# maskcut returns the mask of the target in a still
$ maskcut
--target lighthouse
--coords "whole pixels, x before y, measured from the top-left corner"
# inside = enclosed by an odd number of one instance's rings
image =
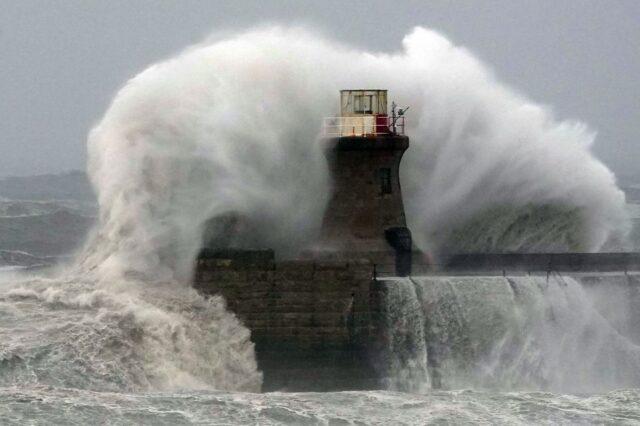
[[[250,331],[259,369],[263,372],[263,391],[323,391],[377,389],[388,381],[389,370],[386,356],[389,340],[385,312],[387,288],[383,280],[375,280],[377,267],[386,267],[381,271],[405,277],[411,273],[412,244],[404,213],[399,171],[402,156],[409,146],[409,139],[404,133],[404,112],[387,106],[387,90],[343,90],[340,94],[340,115],[325,119],[323,143],[333,183],[318,239],[294,259],[277,258],[271,249],[235,249],[239,234],[250,234],[260,226],[234,213],[218,217],[209,224],[211,231],[205,239],[213,240],[199,255],[194,276],[194,286],[206,295],[223,295],[228,306]]]
[[[388,112],[387,90],[360,89],[356,90],[341,90],[340,95],[340,116],[326,118],[324,122],[325,150],[332,181],[332,193],[323,218],[320,238],[323,249],[337,253],[339,257],[352,257],[366,258],[374,262],[387,263],[395,259],[397,272],[403,275],[410,272],[411,258],[411,235],[406,225],[399,172],[402,156],[409,146],[409,138],[404,134],[405,122],[404,110],[396,110],[395,103]]]

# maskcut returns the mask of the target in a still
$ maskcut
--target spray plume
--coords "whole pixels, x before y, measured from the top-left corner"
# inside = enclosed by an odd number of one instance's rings
[[[388,88],[394,99],[412,106],[407,129],[413,143],[400,168],[408,219],[419,245],[444,246],[506,250],[555,248],[597,250],[614,234],[625,232],[624,197],[609,170],[588,152],[595,135],[579,122],[556,122],[548,111],[505,89],[471,54],[432,31],[417,27],[404,39],[401,53],[379,54],[348,49],[298,29],[269,28],[194,46],[172,59],[152,66],[131,80],[118,95],[101,123],[92,132],[89,141],[89,169],[101,205],[100,228],[93,263],[104,269],[120,263],[139,272],[188,274],[206,219],[232,211],[260,223],[262,243],[283,250],[300,247],[312,240],[318,229],[330,184],[319,138],[322,117],[335,114],[338,89],[358,87]],[[457,243],[450,237],[480,214],[489,232],[504,233],[507,227],[512,236],[506,244],[502,235],[491,235],[479,245],[472,241]],[[562,223],[570,213],[578,225],[553,227],[539,239],[534,235],[536,208],[559,208]],[[522,216],[535,218],[518,230]],[[486,214],[495,208],[509,214]],[[493,226],[502,218],[507,226]]]

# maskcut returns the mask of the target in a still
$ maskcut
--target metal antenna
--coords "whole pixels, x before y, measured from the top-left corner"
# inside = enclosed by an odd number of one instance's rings
[[[396,115],[396,109],[397,105],[393,100],[392,102],[392,131],[395,135],[396,133],[396,124],[397,120],[404,116],[406,112],[410,107],[408,106],[404,108],[400,108]]]
[[[397,121],[396,114],[396,109],[397,105],[396,105],[395,101],[392,101],[391,107],[392,113],[392,133],[395,134],[396,134],[396,119]]]

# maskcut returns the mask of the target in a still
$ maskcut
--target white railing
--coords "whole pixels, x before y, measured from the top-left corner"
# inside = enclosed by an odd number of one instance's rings
[[[361,116],[353,116],[325,117],[323,123],[323,132],[325,137],[333,137],[356,136],[363,137],[380,135],[385,134],[397,134],[404,135],[405,125],[404,116],[395,117],[395,121],[390,117],[367,115]]]

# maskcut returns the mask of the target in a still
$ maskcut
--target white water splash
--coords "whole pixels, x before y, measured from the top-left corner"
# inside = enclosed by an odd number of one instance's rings
[[[613,174],[588,151],[595,135],[582,122],[557,122],[548,110],[516,94],[497,82],[490,72],[464,48],[457,47],[437,33],[418,27],[405,37],[402,51],[388,54],[359,51],[336,44],[299,29],[270,28],[251,31],[225,39],[214,39],[189,49],[174,58],[152,66],[131,80],[120,92],[100,124],[92,132],[89,141],[89,171],[99,197],[101,209],[97,248],[89,262],[107,271],[118,263],[143,274],[188,276],[205,220],[232,211],[259,225],[261,245],[292,252],[311,242],[317,233],[329,190],[327,169],[319,140],[322,117],[336,113],[339,88],[378,87],[388,88],[393,99],[411,106],[407,131],[413,142],[403,161],[401,173],[408,218],[417,242],[423,246],[446,243],[447,233],[494,206],[521,207],[551,205],[576,212],[576,248],[595,251],[613,234],[625,232],[624,194],[616,187]]]
[[[257,371],[253,348],[248,332],[233,315],[226,311],[223,301],[219,298],[205,299],[194,290],[178,286],[174,283],[123,281],[115,285],[67,274],[62,278],[36,277],[14,281],[11,287],[5,285],[0,296],[0,385],[46,385],[105,391],[123,391],[213,389],[256,391],[260,389],[261,376]]]
[[[432,385],[428,368],[427,345],[425,335],[425,319],[422,304],[410,279],[398,280],[400,281],[390,280],[384,282],[385,289],[384,293],[383,310],[385,321],[385,338],[386,344],[381,348],[382,356],[378,366],[379,371],[384,372],[383,384],[385,389],[415,393],[423,393],[430,389]]]
[[[447,389],[472,388],[506,391],[517,390],[539,390],[576,393],[589,393],[640,386],[640,347],[632,335],[625,335],[634,319],[630,314],[624,320],[614,316],[605,317],[594,303],[593,290],[587,291],[581,283],[570,277],[554,274],[547,278],[543,276],[485,277],[423,277],[382,281],[393,291],[398,285],[407,287],[403,294],[415,293],[422,308],[424,330],[407,337],[408,340],[423,340],[429,355],[429,371],[436,377],[435,383]],[[624,287],[614,285],[620,276],[602,277],[601,291],[597,300],[601,309],[609,301],[618,301],[635,283],[628,281]],[[405,370],[399,369],[395,376],[413,386],[413,377],[406,377]],[[423,352],[414,350],[413,358],[423,359]],[[410,307],[416,301],[406,301]],[[402,354],[407,359],[412,354]]]

